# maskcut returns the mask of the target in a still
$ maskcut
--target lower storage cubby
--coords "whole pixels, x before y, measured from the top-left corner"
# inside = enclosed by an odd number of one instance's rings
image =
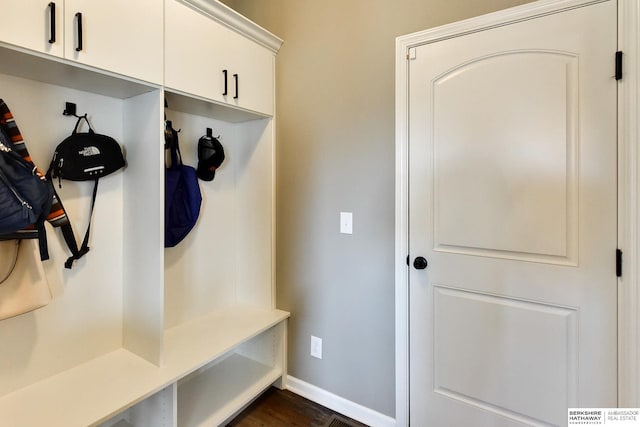
[[[272,327],[244,342],[220,357],[188,375],[177,382],[177,427],[207,427],[221,425],[232,417],[271,385],[282,379],[286,372],[285,353],[286,321],[282,321]]]
[[[268,366],[234,352],[223,361],[185,378],[178,383],[178,427],[215,426],[220,425],[281,377],[283,371],[278,367]]]
[[[286,374],[285,352],[286,348],[286,320],[283,319],[267,329],[238,344],[224,353],[191,372],[184,372],[158,392],[147,397],[97,425],[99,427],[209,427],[223,425],[272,384],[278,385]],[[169,362],[168,366],[157,368],[159,373],[170,374],[176,368]]]
[[[99,427],[175,427],[175,393],[176,385],[173,384],[145,399],[137,404],[100,425]]]

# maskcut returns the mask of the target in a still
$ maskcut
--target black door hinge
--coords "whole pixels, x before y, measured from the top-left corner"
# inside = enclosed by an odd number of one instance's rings
[[[617,80],[621,80],[623,75],[623,52],[621,51],[617,51],[615,55],[615,79]]]
[[[410,264],[410,255],[407,255],[406,262],[408,267]]]
[[[622,277],[622,259],[623,253],[620,249],[616,249],[616,276],[618,277]]]

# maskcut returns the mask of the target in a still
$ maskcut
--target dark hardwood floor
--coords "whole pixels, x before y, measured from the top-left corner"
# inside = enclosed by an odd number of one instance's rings
[[[280,390],[272,386],[240,414],[229,423],[226,427],[311,427],[346,426],[367,427],[367,426],[343,416],[325,407],[286,390]],[[332,421],[337,418],[343,422]]]

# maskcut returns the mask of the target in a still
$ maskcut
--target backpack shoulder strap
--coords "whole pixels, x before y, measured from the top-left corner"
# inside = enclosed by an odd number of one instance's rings
[[[180,165],[182,165],[182,160],[179,145],[179,139],[178,134],[180,130],[176,131],[172,126],[172,121],[167,120],[165,124],[165,149],[168,149],[170,152],[170,162],[171,160],[170,168],[176,168]]]
[[[7,272],[4,276],[0,278],[0,284],[3,284],[11,275],[16,267],[19,254],[20,244],[21,244],[21,240],[17,239],[15,241],[15,249],[13,259],[11,263],[11,265]]]
[[[94,182],[88,225],[80,248],[78,248],[74,233],[70,224],[64,225],[61,228],[64,238],[72,253],[72,255],[65,261],[65,268],[71,269],[74,261],[79,259],[88,253],[90,249],[88,245],[89,240],[91,223],[96,199],[99,179],[97,177]]]

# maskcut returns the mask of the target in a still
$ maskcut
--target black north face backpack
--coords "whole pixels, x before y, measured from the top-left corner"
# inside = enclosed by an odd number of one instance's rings
[[[99,179],[123,168],[126,163],[120,145],[110,136],[95,133],[90,125],[86,114],[79,117],[71,135],[63,140],[55,149],[54,155],[46,176],[51,179],[55,178],[75,181],[94,181],[88,225],[80,248],[76,249],[75,237],[70,227],[62,230],[65,240],[70,247],[73,255],[65,261],[65,267],[71,269],[74,261],[79,259],[90,251],[89,240],[92,217],[97,195]],[[88,132],[79,132],[80,123],[84,120],[89,128]]]

